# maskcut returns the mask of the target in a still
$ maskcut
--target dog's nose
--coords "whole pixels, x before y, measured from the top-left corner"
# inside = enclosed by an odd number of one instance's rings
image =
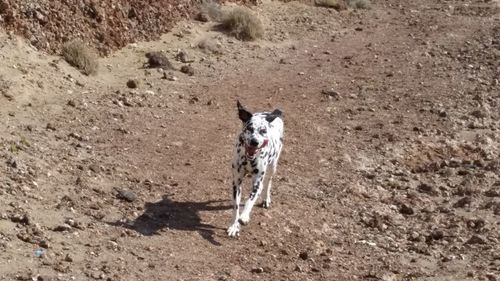
[[[258,142],[256,139],[251,139],[250,144],[250,145],[255,147],[258,146],[259,143]]]

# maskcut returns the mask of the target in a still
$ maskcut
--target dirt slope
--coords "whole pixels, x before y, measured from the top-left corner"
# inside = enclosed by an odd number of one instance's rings
[[[386,1],[376,1],[370,10],[338,11],[295,3],[265,2],[253,8],[266,23],[266,37],[257,42],[241,42],[212,30],[213,23],[182,22],[156,42],[132,44],[100,61],[101,69],[96,77],[84,76],[59,59],[33,50],[23,39],[1,34],[0,157],[0,276],[2,280],[184,280],[498,280],[500,276],[500,173],[499,115],[500,109],[500,24],[497,1]],[[239,125],[235,109],[236,98],[254,110],[282,109],[285,113],[285,149],[277,172],[272,209],[255,208],[249,225],[244,227],[239,239],[227,239],[225,230],[230,220],[230,153]],[[194,77],[172,70],[165,80],[163,71],[142,69],[145,51],[163,50],[177,68],[184,64],[174,59],[180,49],[193,59]],[[218,50],[214,53],[196,47],[202,41]],[[135,90],[126,87],[128,79],[137,79],[139,86]]]

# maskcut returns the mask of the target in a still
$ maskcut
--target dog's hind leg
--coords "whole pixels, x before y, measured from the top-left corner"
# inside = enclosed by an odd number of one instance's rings
[[[265,186],[264,191],[265,197],[262,203],[262,206],[267,209],[268,208],[270,208],[271,202],[271,197],[272,179],[273,177],[276,172],[276,166],[277,166],[274,162],[271,166],[271,171],[268,175],[268,178],[267,183]]]
[[[272,160],[271,165],[271,171],[268,176],[268,181],[264,191],[265,197],[263,201],[262,205],[265,209],[270,208],[271,202],[271,195],[272,179],[276,172],[277,168],[277,166],[281,151],[281,146],[278,147],[278,152],[275,158]]]
[[[239,213],[241,198],[241,186],[244,175],[243,167],[241,165],[233,164],[233,176],[232,189],[233,213],[233,217],[232,222],[227,231],[229,236],[234,237],[238,235],[240,230],[240,226],[239,219],[240,218]]]

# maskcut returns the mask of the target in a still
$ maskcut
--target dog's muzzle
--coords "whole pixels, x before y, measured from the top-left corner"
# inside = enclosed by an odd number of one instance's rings
[[[263,144],[259,147],[257,146],[245,145],[245,149],[247,158],[252,159],[253,159],[259,150],[268,145],[268,139],[264,139]]]

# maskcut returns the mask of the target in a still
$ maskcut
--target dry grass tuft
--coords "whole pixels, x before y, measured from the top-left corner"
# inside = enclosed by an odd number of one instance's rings
[[[98,67],[98,58],[96,52],[85,44],[82,40],[76,40],[70,41],[64,44],[62,54],[65,60],[71,65],[79,69],[83,73],[87,75],[92,75],[97,73]]]
[[[349,7],[353,9],[369,9],[370,7],[370,1],[368,0],[315,0],[315,5],[323,7],[332,8],[338,11],[341,10],[345,10]]]
[[[215,2],[208,0],[210,1],[204,1],[201,6],[201,13],[202,13],[212,20],[212,21],[219,22],[222,20],[224,14],[222,10],[221,5]]]
[[[346,10],[347,8],[347,6],[344,0],[315,0],[315,5],[318,6],[323,7],[332,8],[338,11],[341,10]]]
[[[224,13],[220,21],[220,28],[225,30],[232,35],[241,40],[247,40],[251,41],[262,37],[264,33],[264,28],[262,23],[260,19],[255,15],[247,8],[241,7],[236,7]]]
[[[348,6],[354,9],[370,9],[370,1],[368,0],[348,0],[347,2]]]

